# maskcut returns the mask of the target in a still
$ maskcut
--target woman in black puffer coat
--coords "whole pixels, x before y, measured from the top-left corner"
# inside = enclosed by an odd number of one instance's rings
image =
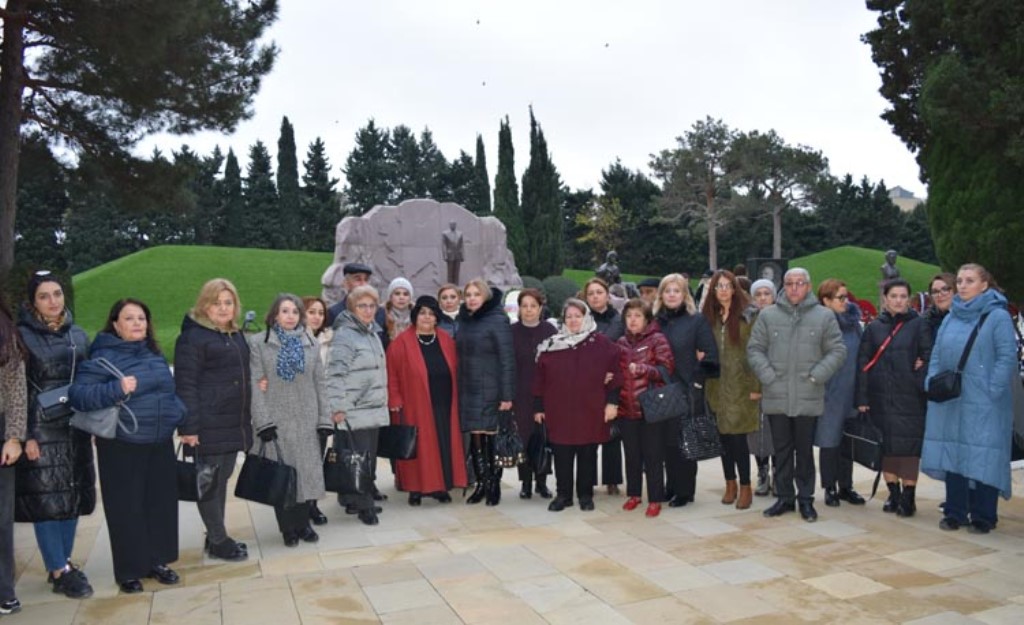
[[[19,312],[18,331],[29,352],[27,368],[29,412],[24,459],[16,466],[15,519],[20,522],[33,522],[37,543],[54,591],[72,598],[89,597],[93,591],[84,573],[70,562],[79,515],[89,515],[95,508],[96,498],[94,461],[90,436],[70,427],[71,408],[66,404],[43,410],[38,400],[39,393],[70,384],[78,365],[87,357],[88,339],[86,333],[73,323],[72,313],[65,308],[63,288],[51,272],[38,272],[29,281],[27,299]]]
[[[238,453],[249,448],[252,444],[250,402],[250,350],[237,322],[241,308],[236,288],[227,279],[215,278],[203,285],[193,309],[184,318],[175,351],[175,391],[188,409],[188,415],[179,429],[182,443],[197,454],[197,463],[218,466],[214,495],[209,500],[196,504],[207,531],[205,549],[212,557],[230,561],[238,561],[247,559],[247,546],[227,536],[224,520],[228,481],[235,467]]]
[[[856,404],[860,412],[870,412],[872,420],[883,432],[883,473],[890,495],[883,507],[884,512],[895,512],[901,516],[911,516],[916,512],[915,493],[925,426],[926,402],[924,383],[933,343],[932,333],[926,320],[909,307],[910,284],[900,278],[883,284],[884,311],[865,328],[858,351]]]
[[[476,488],[466,502],[472,504],[478,503],[486,497],[486,505],[497,505],[500,500],[501,469],[494,460],[494,435],[498,429],[498,412],[511,410],[515,393],[515,361],[513,339],[510,322],[503,309],[501,291],[488,285],[480,278],[468,282],[464,290],[465,300],[459,312],[459,330],[456,342],[458,361],[458,389],[460,421],[463,432],[471,433],[470,453],[477,478]]]

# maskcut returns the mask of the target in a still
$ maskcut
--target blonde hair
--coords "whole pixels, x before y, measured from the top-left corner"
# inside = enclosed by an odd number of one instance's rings
[[[475,278],[467,282],[463,290],[464,295],[470,286],[475,286],[482,293],[485,303],[491,299],[492,295],[491,288],[483,278]]]
[[[198,321],[212,322],[206,314],[206,309],[210,306],[216,304],[220,294],[224,291],[228,291],[233,298],[235,310],[228,329],[231,333],[240,330],[238,319],[241,312],[240,299],[236,287],[229,280],[222,278],[215,278],[206,282],[201,288],[194,306],[190,312],[192,317]]]
[[[687,313],[692,315],[696,313],[696,306],[689,289],[689,285],[685,277],[679,273],[672,273],[663,277],[658,286],[657,295],[654,305],[654,313],[657,314],[665,307],[663,300],[663,293],[667,286],[674,284],[680,287],[683,293],[683,301],[682,305],[685,309]]]

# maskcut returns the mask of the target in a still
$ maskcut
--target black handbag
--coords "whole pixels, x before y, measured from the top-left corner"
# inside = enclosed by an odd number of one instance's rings
[[[69,342],[71,358],[71,370],[68,384],[43,391],[35,382],[30,379],[30,383],[35,387],[37,392],[35,399],[39,409],[39,419],[41,423],[46,424],[60,421],[73,415],[69,400],[69,390],[74,380],[77,361],[77,349],[70,331],[67,336]]]
[[[681,382],[675,382],[659,387],[651,387],[638,396],[639,401],[645,422],[650,423],[657,423],[671,419],[678,419],[684,417],[689,411],[689,400],[686,385]]]
[[[494,439],[494,461],[502,468],[512,468],[524,463],[526,459],[525,449],[518,432],[514,417],[510,411],[500,411],[498,417],[499,427]]]
[[[404,409],[399,414],[399,423],[386,426],[379,428],[377,453],[378,457],[388,458],[394,460],[408,460],[416,457],[417,449],[418,426],[404,424]]]
[[[884,438],[883,431],[873,422],[868,413],[858,413],[857,415],[844,421],[840,452],[844,459],[861,465],[870,470],[875,471],[876,475],[871,494],[872,499],[877,491],[881,476]]]
[[[707,405],[702,386],[695,383],[691,389],[688,414],[679,420],[679,446],[684,459],[694,461],[698,461],[720,456],[722,451],[721,446],[721,441],[716,418]]]
[[[178,457],[176,463],[178,500],[182,501],[205,502],[213,498],[215,491],[215,487],[219,473],[219,467],[215,465],[201,464],[197,462],[194,455],[185,455],[180,442],[176,453]]]
[[[527,443],[527,454],[529,466],[536,476],[547,475],[552,473],[553,465],[553,451],[548,441],[546,426],[543,422],[535,426]]]
[[[962,371],[966,363],[978,333],[989,313],[985,313],[981,317],[972,332],[966,344],[961,357],[955,370],[946,370],[938,372],[929,381],[927,391],[928,400],[937,403],[945,402],[959,397],[961,393],[961,379]]]
[[[356,450],[351,427],[345,420],[345,431],[335,426],[334,444],[325,454],[323,466],[325,490],[343,495],[371,495],[374,489],[372,467],[370,463],[370,456],[368,450]]]
[[[266,452],[267,442],[261,441],[258,454],[248,453],[238,477],[235,492],[235,497],[269,505],[283,507],[293,506],[296,502],[297,476],[295,468],[280,461],[282,457],[279,443],[274,439],[273,444],[277,460],[267,459]]]

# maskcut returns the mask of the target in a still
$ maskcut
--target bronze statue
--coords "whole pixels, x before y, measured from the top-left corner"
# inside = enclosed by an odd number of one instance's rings
[[[459,281],[460,266],[464,258],[464,243],[462,233],[456,229],[456,222],[453,221],[449,223],[449,230],[442,232],[442,258],[447,264],[447,282],[458,285]]]
[[[617,265],[617,254],[614,250],[607,253],[605,262],[596,269],[596,276],[605,281],[609,286],[622,282],[619,268]]]
[[[895,265],[898,255],[895,250],[890,249],[885,254],[885,263],[880,268],[883,282],[890,280],[895,279],[900,277],[900,271]]]

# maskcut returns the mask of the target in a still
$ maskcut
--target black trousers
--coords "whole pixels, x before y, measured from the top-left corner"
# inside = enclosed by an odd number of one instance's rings
[[[213,465],[218,467],[217,480],[214,486],[214,495],[209,501],[197,503],[197,507],[207,532],[207,538],[211,544],[220,544],[228,538],[225,526],[225,511],[228,488],[228,482],[235,468],[237,460],[237,451],[232,453],[197,456],[197,463],[204,465]]]
[[[552,443],[556,480],[556,491],[558,496],[568,501],[572,501],[574,484],[573,473],[574,464],[576,465],[575,482],[576,494],[580,501],[592,500],[597,468],[597,444],[577,445],[564,445]]]
[[[698,467],[697,461],[684,459],[678,445],[678,424],[673,421],[672,435],[665,442],[665,466],[667,478],[667,488],[673,495],[690,501],[694,500]]]
[[[637,420],[619,419],[618,424],[621,432],[625,454],[627,495],[631,497],[642,497],[642,480],[646,475],[648,503],[660,503],[665,501],[665,460],[666,450],[665,441],[673,431],[674,421],[670,420],[652,424],[647,423],[641,419]]]
[[[374,487],[372,491],[376,491],[375,478],[376,480],[377,449],[380,429],[375,427],[367,429],[353,430],[351,434],[351,444],[356,450],[369,452],[370,463],[374,476]],[[359,510],[370,510],[374,506],[373,495],[345,495],[338,493],[338,503],[344,506],[353,505]],[[338,449],[349,445],[350,438],[347,432],[335,433],[334,444]]]
[[[737,480],[737,475],[741,485],[750,485],[750,455],[747,442],[747,435],[748,434],[720,434],[722,449],[721,461],[723,466],[725,480]]]
[[[171,440],[150,444],[136,444],[97,438],[96,442],[99,476],[111,547],[115,580],[119,583],[145,577],[154,566],[168,564],[178,559],[178,510],[175,451]]]
[[[829,448],[821,447],[819,452],[820,475],[823,488],[831,488],[848,489],[852,488],[853,462],[843,457],[839,447],[833,447]]]
[[[601,445],[601,484],[606,485],[620,485],[623,481],[623,447],[624,441],[619,435],[606,442]]]
[[[296,534],[309,527],[309,504],[306,500],[293,506],[286,507],[280,506],[274,506],[275,514],[280,531],[283,535]]]
[[[817,418],[813,416],[804,416],[792,417],[785,415],[773,414],[768,416],[771,422],[776,462],[776,492],[779,499],[788,503],[798,499],[805,502],[813,502],[816,471],[813,450],[813,443]]]

